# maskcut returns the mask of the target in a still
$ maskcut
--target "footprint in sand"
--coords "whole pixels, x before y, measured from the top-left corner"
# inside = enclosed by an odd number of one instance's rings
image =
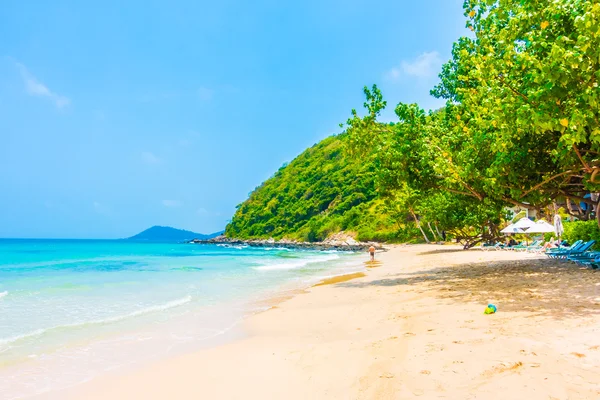
[[[585,356],[587,355],[580,353],[576,352],[572,352],[571,354],[579,358],[587,357]]]
[[[445,350],[445,346],[443,345],[429,344],[426,346],[427,348],[426,352],[428,353],[432,352],[443,351]]]
[[[403,315],[397,314],[399,315],[393,315],[388,318],[388,320],[407,319],[410,317],[407,315]]]
[[[536,356],[538,355],[534,352],[530,352],[525,350],[520,350],[520,353],[523,355],[531,355]]]
[[[424,375],[430,375],[431,373],[431,371],[427,370],[421,370],[420,373]]]
[[[492,376],[498,374],[499,374],[510,371],[512,372],[516,371],[522,367],[523,367],[523,363],[519,361],[518,362],[510,363],[504,363],[504,362],[497,366],[496,366],[489,370],[483,372],[484,377],[485,376]]]

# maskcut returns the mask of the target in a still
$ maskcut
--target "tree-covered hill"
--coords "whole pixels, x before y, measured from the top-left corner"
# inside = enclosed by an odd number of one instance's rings
[[[375,184],[374,165],[370,162],[350,158],[343,149],[349,137],[344,134],[329,137],[305,151],[287,165],[282,166],[273,176],[254,190],[246,201],[239,205],[236,212],[226,230],[227,236],[245,239],[254,238],[284,238],[307,241],[323,240],[329,235],[343,230],[357,233],[360,240],[390,240],[403,236],[404,226],[393,219],[378,195]]]

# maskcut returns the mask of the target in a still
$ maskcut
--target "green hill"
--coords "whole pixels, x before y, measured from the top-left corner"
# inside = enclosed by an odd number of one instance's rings
[[[341,231],[358,233],[358,240],[384,240],[389,241],[403,236],[402,226],[392,219],[387,212],[383,202],[379,200],[374,181],[374,167],[372,163],[352,159],[345,154],[344,144],[348,137],[344,134],[329,137],[305,151],[287,165],[282,166],[273,176],[254,190],[246,201],[239,205],[226,231],[226,236],[244,239],[272,237],[276,239],[285,238],[306,241],[319,241],[334,233]]]

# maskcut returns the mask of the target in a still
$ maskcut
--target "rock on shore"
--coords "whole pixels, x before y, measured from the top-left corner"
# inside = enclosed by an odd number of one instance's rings
[[[334,250],[353,251],[366,251],[371,245],[380,250],[385,250],[380,243],[372,242],[361,242],[357,241],[351,236],[343,232],[332,235],[322,242],[300,242],[288,239],[276,240],[272,238],[266,239],[244,240],[233,238],[229,238],[223,235],[218,236],[207,240],[203,240],[195,239],[189,242],[197,244],[218,244],[241,245],[246,245],[256,247],[276,247],[296,249]]]

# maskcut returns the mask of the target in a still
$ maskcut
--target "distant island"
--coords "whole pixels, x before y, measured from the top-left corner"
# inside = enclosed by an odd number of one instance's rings
[[[224,232],[218,232],[210,234],[202,234],[176,228],[163,226],[154,226],[152,227],[126,239],[126,240],[147,241],[161,241],[178,242],[196,239],[205,240],[216,237],[222,234]]]

